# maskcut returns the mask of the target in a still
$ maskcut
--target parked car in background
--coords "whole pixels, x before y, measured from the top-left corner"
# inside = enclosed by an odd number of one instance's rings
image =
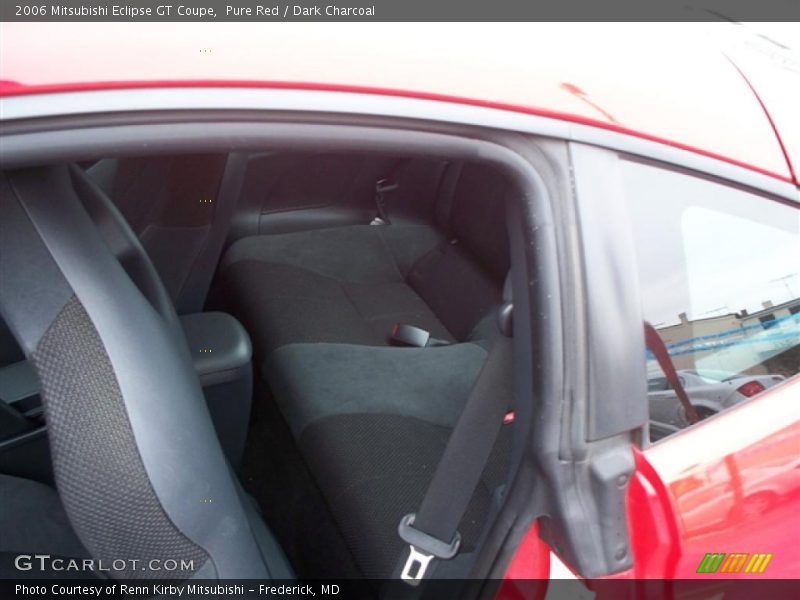
[[[692,404],[702,418],[706,418],[751,397],[784,380],[782,375],[738,375],[709,371],[698,372],[689,370],[678,370],[679,380],[684,388]],[[648,379],[648,397],[651,421],[673,426],[680,429],[690,425],[690,421],[676,394],[665,377],[656,376]]]

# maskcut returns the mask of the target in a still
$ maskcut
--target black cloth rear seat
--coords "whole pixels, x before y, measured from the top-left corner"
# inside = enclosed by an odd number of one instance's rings
[[[508,187],[499,173],[482,165],[468,165],[462,169],[447,216],[440,216],[437,226],[401,224],[386,226],[360,225],[275,235],[246,237],[231,245],[220,266],[220,282],[226,293],[227,310],[238,316],[251,333],[257,355],[262,361],[277,348],[292,343],[344,343],[377,346],[388,346],[392,326],[399,321],[429,330],[434,337],[450,341],[478,340],[493,336],[493,327],[482,322],[500,300],[502,282],[510,266],[503,205]]]
[[[387,345],[392,325],[399,321],[414,323],[449,341],[454,338],[416,292],[407,284],[406,279],[415,261],[443,241],[434,229],[424,226],[373,226],[363,225],[285,234],[244,238],[231,246],[221,264],[222,282],[231,303],[228,308],[241,318],[253,338],[257,357],[263,360],[275,349],[287,344],[327,342],[372,345]]]
[[[225,308],[237,315],[249,330],[265,377],[359,567],[368,578],[388,578],[404,546],[395,533],[401,516],[417,509],[496,333],[495,308],[499,305],[509,264],[504,205],[508,189],[500,174],[486,167],[471,164],[462,169],[448,218],[437,227],[420,225],[361,226],[245,238],[232,245],[221,264],[220,278],[230,304]],[[473,548],[494,494],[505,474],[507,435],[502,436],[461,527],[465,553]],[[389,346],[389,333],[397,321],[428,329],[435,337],[458,343],[445,347],[403,348]]]
[[[295,437],[299,438],[308,426],[329,416],[345,414],[391,414],[418,418],[440,427],[453,427],[487,355],[487,351],[479,344],[465,343],[439,347],[417,348],[390,348],[324,343],[320,344],[291,344],[277,349],[265,364],[265,377]]]

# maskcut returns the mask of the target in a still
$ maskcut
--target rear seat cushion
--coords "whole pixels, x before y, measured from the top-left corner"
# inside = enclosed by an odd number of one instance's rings
[[[414,417],[438,426],[453,428],[488,353],[478,344],[463,343],[449,346],[425,348],[373,348],[365,346],[336,344],[292,344],[277,349],[266,361],[264,376],[270,383],[276,399],[296,438],[312,423],[333,415],[361,413],[365,414],[378,413]]]
[[[226,293],[227,309],[239,317],[251,333],[257,355],[262,361],[275,349],[290,343],[319,342],[362,344],[373,346],[387,346],[392,325],[398,322],[407,322],[429,330],[436,337],[451,341],[455,339],[429,307],[412,288],[405,283],[404,277],[417,259],[441,242],[441,236],[428,226],[354,226],[287,234],[244,238],[231,246],[221,266],[221,281]]]

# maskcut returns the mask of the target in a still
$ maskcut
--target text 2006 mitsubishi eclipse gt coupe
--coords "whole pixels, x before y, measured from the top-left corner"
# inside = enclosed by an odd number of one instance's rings
[[[434,25],[417,24],[411,45],[398,24],[334,30],[313,24],[215,26],[213,38],[200,40],[198,25],[151,24],[143,46],[140,25],[4,24],[0,38],[2,181],[0,189],[0,416],[0,522],[3,577],[60,576],[64,564],[31,556],[72,558],[80,577],[191,579],[370,579],[375,590],[394,579],[402,590],[430,579],[504,580],[498,594],[527,594],[518,581],[563,576],[599,579],[693,578],[696,593],[718,592],[738,578],[800,578],[798,455],[800,451],[800,141],[797,56],[769,44],[721,49],[688,26],[675,45],[675,28],[638,25],[609,36],[584,26],[449,25],[446,45]],[[776,380],[707,418],[680,376],[719,371],[746,381]],[[649,413],[648,379],[661,378],[684,422],[662,422]],[[754,495],[781,489],[765,503]]]

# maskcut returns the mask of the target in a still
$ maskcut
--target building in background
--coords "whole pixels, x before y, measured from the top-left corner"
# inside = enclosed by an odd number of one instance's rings
[[[689,321],[685,312],[679,315],[679,323],[658,329],[677,369],[716,372],[762,374],[776,374],[788,377],[800,371],[800,352],[797,345],[800,340],[800,297],[777,305],[769,301],[763,302],[763,308],[756,312],[744,311]]]

